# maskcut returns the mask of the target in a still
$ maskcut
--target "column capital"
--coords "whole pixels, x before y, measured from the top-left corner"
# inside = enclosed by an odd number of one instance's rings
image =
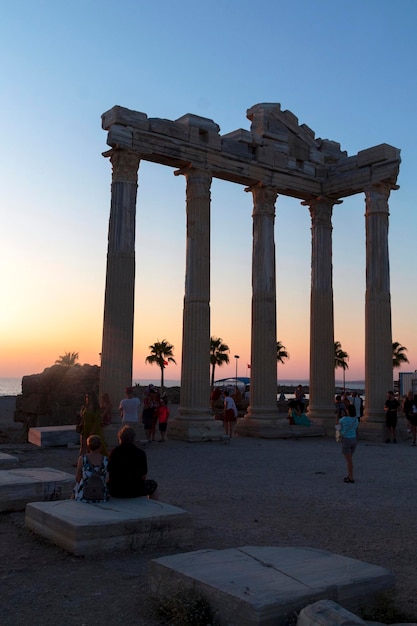
[[[275,203],[278,196],[278,189],[275,187],[266,185],[262,183],[258,183],[245,189],[246,192],[251,192],[253,197],[253,205],[254,203],[253,215],[260,214],[264,214],[275,215]]]
[[[375,213],[384,213],[389,214],[388,200],[392,189],[398,189],[398,185],[393,185],[382,183],[378,183],[367,186],[364,190],[365,196],[366,214]]]
[[[335,204],[340,204],[344,201],[324,196],[318,196],[301,202],[301,205],[309,207],[309,209],[313,225],[331,226],[332,211]]]
[[[212,179],[212,175],[211,171],[194,167],[190,164],[178,170],[174,171],[174,175],[177,176],[182,175],[186,177],[187,185],[186,196],[188,200],[191,197],[207,197],[210,193]]]
[[[110,159],[112,166],[112,182],[124,182],[137,184],[138,180],[138,172],[140,161],[140,156],[136,153],[122,149],[112,149],[103,153],[103,156]]]

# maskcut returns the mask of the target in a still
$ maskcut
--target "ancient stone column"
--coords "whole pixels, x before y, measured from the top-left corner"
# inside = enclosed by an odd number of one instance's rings
[[[112,166],[111,202],[109,225],[104,314],[100,379],[100,394],[108,392],[116,411],[120,401],[125,395],[125,387],[131,385],[132,381],[134,302],[135,272],[135,230],[137,183],[140,159],[138,155],[126,150],[115,149],[107,152],[103,156],[109,156]]]
[[[329,435],[334,433],[335,413],[334,397],[335,385],[334,328],[333,290],[332,283],[332,212],[335,201],[321,196],[302,204],[309,206],[311,217],[312,248],[311,263],[310,327],[310,372],[309,405],[308,413],[311,419],[318,419],[323,425]]]
[[[192,441],[207,439],[220,439],[223,434],[223,427],[221,422],[215,420],[211,412],[210,401],[210,192],[212,177],[210,172],[188,167],[174,173],[186,176],[187,226],[185,293],[184,298],[180,403],[177,419],[170,421],[169,437]]]
[[[276,309],[276,277],[274,231],[275,213],[275,202],[278,194],[277,189],[258,184],[249,189],[252,193],[254,205],[253,212],[252,288],[252,322],[251,345],[251,379],[250,402],[246,416],[238,421],[237,431],[240,435],[253,436],[274,436],[278,425],[277,396],[277,332]]]
[[[387,185],[379,184],[370,186],[365,192],[366,211],[365,215],[366,227],[366,286],[365,309],[365,401],[364,424],[361,424],[361,432],[367,430],[377,430],[381,438],[385,436],[384,426],[385,418],[383,409],[387,391],[393,388],[392,338],[390,288],[389,252],[388,245],[389,211],[388,201],[391,188]]]

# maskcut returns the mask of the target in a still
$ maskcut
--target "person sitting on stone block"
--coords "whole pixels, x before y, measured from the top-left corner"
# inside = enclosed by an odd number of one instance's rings
[[[118,434],[119,445],[113,449],[109,457],[108,470],[109,475],[108,484],[109,493],[112,497],[121,498],[130,498],[146,496],[152,499],[158,499],[157,488],[158,486],[155,480],[147,479],[147,474],[148,470],[146,453],[135,445],[135,433],[134,429],[128,426],[123,426]]]
[[[100,437],[96,435],[92,435],[87,438],[87,447],[88,453],[79,457],[77,465],[76,476],[76,483],[73,492],[75,501],[91,503],[108,501],[107,474],[108,458],[102,454],[103,447],[103,443]]]

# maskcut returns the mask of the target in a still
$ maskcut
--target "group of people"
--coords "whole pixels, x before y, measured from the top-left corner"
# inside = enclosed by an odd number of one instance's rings
[[[336,405],[336,427],[340,433],[342,444],[342,452],[346,460],[347,465],[348,475],[343,479],[347,483],[354,483],[353,468],[353,463],[352,458],[357,445],[359,423],[363,413],[363,402],[357,392],[353,392],[351,396],[346,391],[344,394],[336,396],[335,407]],[[394,392],[390,390],[386,395],[386,400],[384,405],[385,423],[387,434],[386,443],[397,443],[396,435],[396,431],[400,402],[395,396]],[[406,415],[413,438],[412,446],[416,446],[417,423],[417,395],[413,396],[411,390],[404,400],[402,408],[405,415]]]
[[[74,492],[74,500],[82,502],[94,503],[107,501],[109,497],[122,498],[132,498],[144,496],[154,499],[158,499],[157,482],[147,478],[148,467],[146,453],[135,445],[136,434],[134,429],[124,424],[118,434],[119,445],[114,448],[108,456],[104,451],[104,443],[98,435],[90,435],[87,439],[87,452],[79,457],[77,465]]]
[[[124,498],[147,496],[157,499],[157,482],[147,479],[147,460],[146,453],[135,445],[138,424],[140,417],[140,401],[134,394],[132,386],[125,389],[126,397],[121,400],[119,406],[122,427],[118,433],[118,446],[108,453],[104,432],[112,420],[112,405],[108,394],[103,394],[99,404],[96,393],[90,392],[86,393],[85,403],[79,413],[79,422],[77,429],[80,434],[80,452],[76,467],[76,484],[74,490],[74,500],[85,502],[102,502],[107,500],[110,496]],[[155,440],[156,425],[159,424],[160,441],[165,442],[169,412],[166,396],[161,398],[153,385],[149,385],[145,393],[142,418],[146,436],[149,442]]]
[[[165,442],[169,415],[170,414],[166,396],[160,397],[159,392],[151,383],[146,390],[143,403],[143,409],[142,420],[144,425],[145,435],[148,441],[148,442],[155,441],[156,425],[158,424],[160,438],[159,439],[160,442]],[[125,391],[133,393],[132,389],[127,390]]]

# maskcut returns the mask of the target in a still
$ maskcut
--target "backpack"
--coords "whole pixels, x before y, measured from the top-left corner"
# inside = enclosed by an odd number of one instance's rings
[[[98,471],[94,469],[92,473],[84,483],[83,488],[83,499],[88,500],[95,501],[99,501],[104,500],[105,494],[105,490],[103,480],[103,478],[101,474],[103,465],[101,465]]]

